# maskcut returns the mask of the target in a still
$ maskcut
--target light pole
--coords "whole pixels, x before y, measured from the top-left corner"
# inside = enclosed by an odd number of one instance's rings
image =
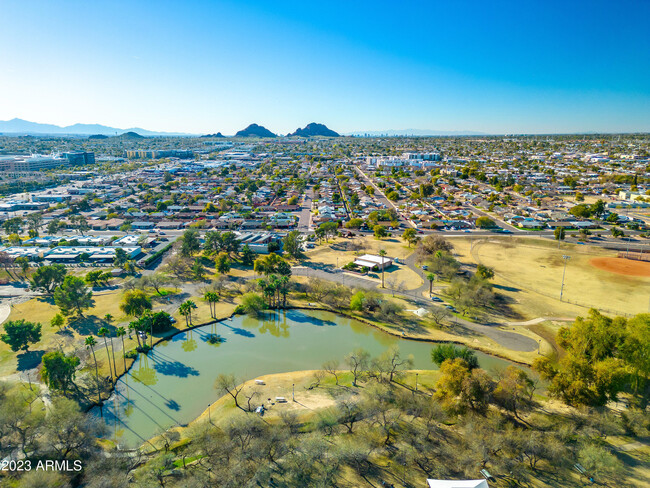
[[[418,389],[418,373],[416,373],[415,376],[415,390],[417,393]]]
[[[567,255],[563,255],[562,257],[564,261],[564,266],[562,280],[560,296],[560,301],[562,301],[564,283],[567,264],[571,257]]]
[[[295,402],[295,384],[296,383],[292,384],[292,401]]]
[[[538,339],[538,355],[541,355],[541,339]]]
[[[211,421],[211,404],[209,404],[208,407],[208,413],[209,419],[209,423],[213,423]]]

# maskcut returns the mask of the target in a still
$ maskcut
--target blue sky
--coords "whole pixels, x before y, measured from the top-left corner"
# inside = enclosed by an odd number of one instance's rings
[[[0,0],[0,120],[19,118],[52,124],[97,123],[124,128],[137,126],[155,130],[202,133],[220,131],[229,135],[253,121],[284,134],[315,120],[340,132],[398,129],[468,130],[490,133],[616,132],[650,131],[650,2],[645,0],[525,1],[310,1],[66,1]]]

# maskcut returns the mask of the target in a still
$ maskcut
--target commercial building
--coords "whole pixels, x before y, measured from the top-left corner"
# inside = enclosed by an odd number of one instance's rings
[[[67,152],[62,154],[61,156],[66,159],[70,165],[78,165],[95,164],[95,154],[92,152],[77,151],[79,152]]]
[[[193,151],[189,150],[125,150],[125,156],[130,159],[152,159],[171,158],[187,159],[195,157]]]
[[[366,254],[361,256],[354,261],[355,265],[372,269],[376,267],[379,270],[385,269],[389,267],[393,264],[393,258],[383,256],[379,256],[375,255]]]

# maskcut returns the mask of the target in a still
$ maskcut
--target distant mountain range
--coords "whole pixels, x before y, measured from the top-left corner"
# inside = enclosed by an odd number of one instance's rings
[[[121,129],[97,124],[76,124],[63,127],[51,124],[44,124],[28,121],[21,119],[15,118],[8,121],[0,121],[0,134],[25,135],[34,135],[38,134],[45,135],[99,135],[112,136],[119,135],[130,132],[135,133],[141,136],[190,136],[193,134],[181,133],[159,132],[138,128]]]
[[[317,136],[332,137],[338,137],[341,135],[336,132],[330,129],[323,124],[315,123],[310,123],[304,128],[299,128],[293,133],[287,135],[287,137],[313,137]]]
[[[7,121],[0,121],[0,134],[11,135],[48,135],[71,136],[89,136],[97,139],[110,136],[119,136],[129,133],[133,135],[147,137],[177,137],[181,136],[198,137],[198,134],[171,132],[164,132],[152,131],[140,128],[121,129],[98,124],[76,124],[64,127],[51,124],[44,124],[15,118]],[[386,137],[399,136],[482,136],[487,134],[474,131],[451,131],[437,130],[406,129],[402,130],[364,131],[349,132],[343,135],[354,136]],[[341,135],[322,124],[313,122],[303,128],[299,128],[286,137],[337,137]],[[264,127],[257,124],[251,124],[244,129],[237,132],[234,137],[246,137],[275,138],[279,136]],[[226,138],[220,131],[215,134],[208,134],[200,137]]]

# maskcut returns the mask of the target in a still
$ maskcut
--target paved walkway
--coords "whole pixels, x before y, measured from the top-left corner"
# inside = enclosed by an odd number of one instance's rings
[[[4,323],[7,319],[9,316],[11,311],[11,307],[7,304],[1,304],[0,307],[0,324]]]

